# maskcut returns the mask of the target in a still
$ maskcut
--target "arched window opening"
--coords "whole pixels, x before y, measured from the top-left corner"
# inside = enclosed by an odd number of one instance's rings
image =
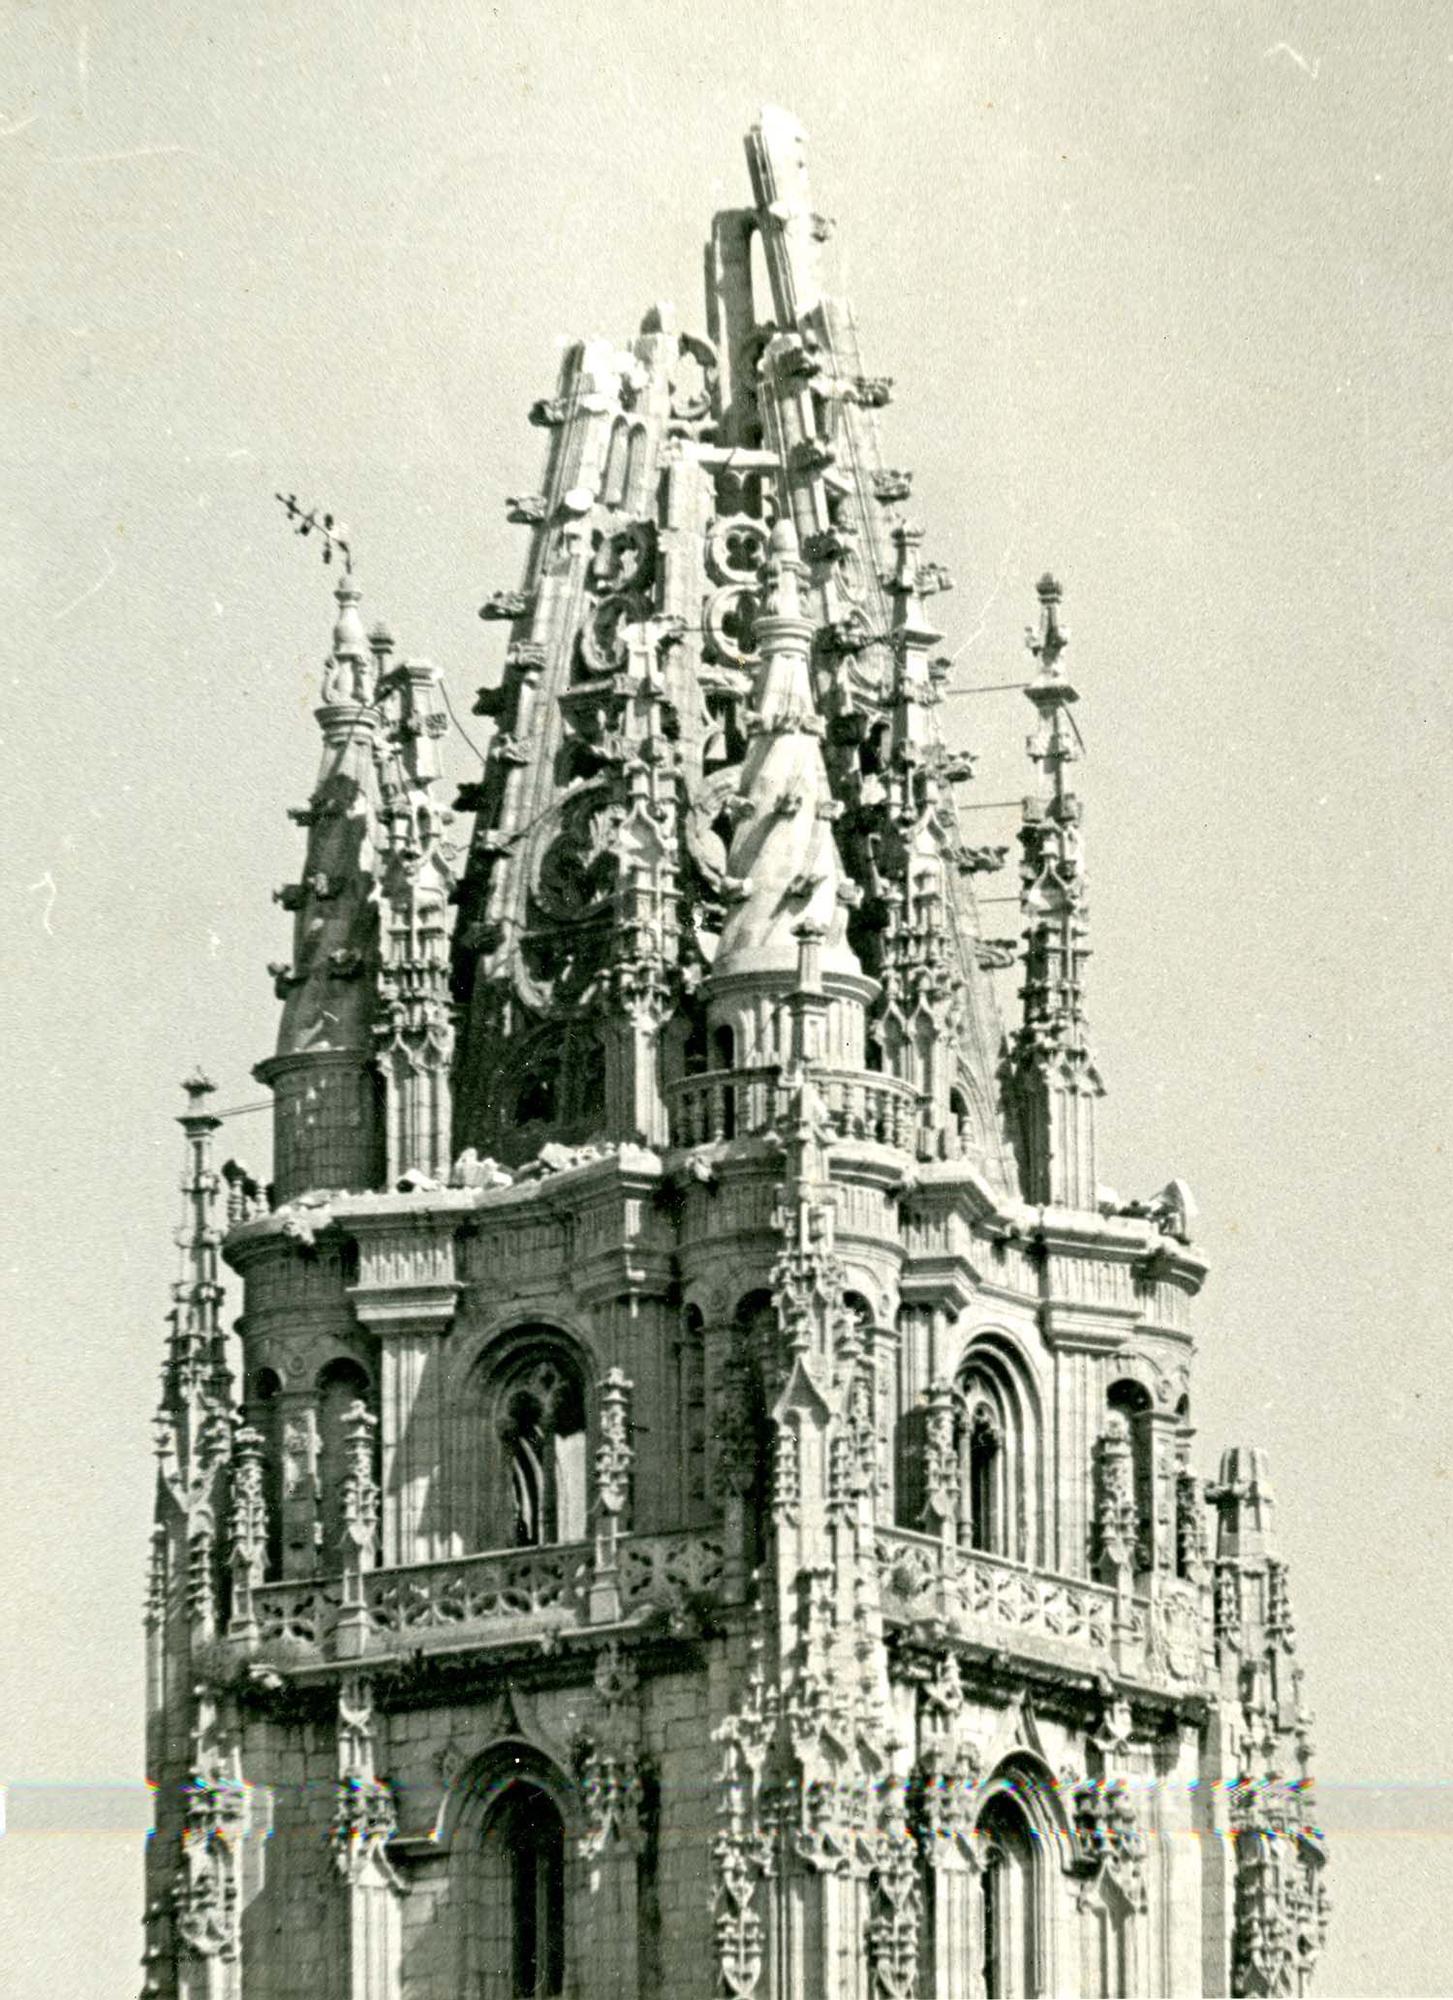
[[[648,487],[647,483],[649,442],[646,426],[638,423],[631,427],[628,440],[624,495],[626,508],[634,517],[646,516],[648,509]]]
[[[871,726],[859,747],[858,758],[861,772],[865,775],[876,774],[883,769],[886,759],[886,749],[889,731],[887,722],[879,721]]]
[[[575,1072],[575,1119],[588,1125],[599,1122],[604,1117],[606,1102],[606,1064],[604,1044],[598,1035],[575,1036],[571,1062]]]
[[[1205,1517],[1202,1508],[1201,1488],[1193,1469],[1192,1450],[1195,1433],[1190,1420],[1189,1394],[1182,1394],[1175,1406],[1176,1429],[1174,1443],[1175,1555],[1175,1572],[1179,1577],[1195,1581],[1202,1578],[1207,1554]]]
[[[982,1848],[981,1891],[982,1988],[987,2000],[1032,2000],[1044,1992],[1041,1941],[1042,1862],[1036,1836],[1010,1782],[1011,1786],[995,1791],[980,1816],[978,1830]]]
[[[700,1309],[693,1305],[685,1308],[679,1351],[680,1379],[680,1435],[682,1442],[683,1518],[688,1525],[698,1525],[709,1517],[709,1496],[707,1476],[707,1428],[704,1319]]]
[[[610,508],[622,506],[626,491],[629,450],[628,428],[624,419],[617,419],[611,434],[601,495],[603,503]]]
[[[1108,1408],[1125,1419],[1131,1442],[1136,1520],[1135,1568],[1141,1569],[1147,1566],[1149,1558],[1149,1530],[1154,1508],[1153,1436],[1151,1431],[1152,1399],[1148,1390],[1140,1383],[1125,1378],[1112,1384],[1107,1395]]]
[[[981,1402],[972,1411],[968,1424],[969,1543],[974,1550],[985,1553],[1002,1553],[1001,1505],[999,1491],[1001,1465],[1002,1435],[991,1410]]]
[[[849,1290],[843,1293],[843,1307],[851,1317],[860,1337],[865,1340],[871,1337],[874,1320],[873,1309],[868,1299],[860,1292]]]
[[[503,1938],[509,1951],[511,2000],[548,2000],[565,1992],[566,1954],[565,1839],[561,1815],[546,1794],[534,1784],[516,1783],[509,1786],[485,1825],[484,1840],[488,1872],[505,1891]]]
[[[535,1123],[552,1123],[556,1120],[557,1094],[557,1068],[554,1064],[544,1065],[525,1080],[516,1099],[515,1124],[522,1127]]]
[[[709,1065],[709,1053],[707,1031],[704,1016],[697,1014],[690,1022],[683,1049],[684,1072],[689,1076],[702,1074]]]
[[[732,1070],[735,1066],[735,1036],[731,1027],[723,1025],[716,1028],[712,1035],[713,1066],[719,1070]],[[737,1112],[736,1089],[732,1084],[720,1087],[720,1135],[727,1140],[735,1138],[737,1130]]]
[[[775,1325],[775,1308],[772,1293],[766,1289],[758,1289],[745,1294],[738,1302],[733,1317],[735,1325],[751,1336],[754,1341],[768,1336]]]
[[[505,1449],[508,1478],[509,1543],[518,1547],[533,1547],[582,1538],[585,1531],[585,1447],[583,1402],[577,1377],[549,1357],[529,1362],[503,1385],[498,1435]]]
[[[976,1366],[962,1378],[962,1414],[959,1450],[960,1480],[959,1543],[985,1555],[1018,1557],[1022,1552],[1017,1519],[1020,1509],[1009,1462],[1013,1429],[1002,1384],[987,1370]]]
[[[733,1338],[727,1368],[725,1411],[737,1464],[734,1477],[745,1504],[746,1561],[754,1567],[765,1559],[773,1456],[773,1429],[763,1385],[762,1358],[777,1331],[777,1311],[770,1291],[757,1290],[744,1295],[735,1310]]]
[[[247,1418],[263,1439],[263,1492],[266,1520],[265,1576],[270,1582],[282,1576],[282,1482],[281,1379],[271,1368],[262,1368],[255,1376]]]
[[[749,254],[751,306],[758,329],[776,330],[775,305],[766,254],[759,229],[753,225],[749,237]]]
[[[1037,1404],[1027,1370],[1010,1342],[992,1331],[975,1337],[958,1378],[962,1414],[959,1432],[959,1487],[958,1538],[961,1547],[1019,1562],[1034,1563],[1044,1560]]]
[[[475,1365],[454,1405],[449,1501],[458,1552],[537,1547],[585,1538],[588,1506],[587,1406],[583,1375],[571,1343],[555,1327],[541,1325],[516,1328]]]
[[[536,1397],[522,1389],[511,1399],[502,1435],[509,1449],[514,1526],[513,1541],[517,1546],[536,1546],[553,1538],[547,1513],[546,1464],[548,1449],[541,1407]]]
[[[345,1417],[355,1402],[371,1403],[371,1385],[365,1369],[353,1360],[341,1359],[328,1364],[320,1374],[317,1385],[318,1457],[320,1568],[331,1571],[341,1563],[344,1516],[344,1487],[347,1462]]]

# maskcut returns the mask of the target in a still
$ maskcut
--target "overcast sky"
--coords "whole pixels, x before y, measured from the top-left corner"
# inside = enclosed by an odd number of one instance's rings
[[[1214,1272],[1200,1305],[1196,1410],[1204,1472],[1231,1441],[1270,1449],[1318,1733],[1336,1909],[1322,1992],[1433,1995],[1448,1990],[1448,1311],[1448,696],[1453,28],[1423,0],[1244,6],[1173,0],[548,4],[42,0],[6,10],[0,77],[5,512],[0,518],[8,836],[3,942],[10,1000],[4,1156],[3,1639],[0,1775],[12,1784],[0,1882],[9,2000],[134,1991],[140,1939],[141,1598],[151,1495],[149,1440],[176,1216],[178,1078],[201,1059],[231,1106],[256,1103],[276,1016],[265,964],[288,950],[271,889],[297,871],[302,839],[284,816],[314,778],[313,700],[332,610],[312,546],[289,539],[273,490],[323,501],[352,525],[366,612],[442,667],[461,715],[504,649],[476,606],[516,580],[523,546],[502,499],[538,485],[544,443],[524,413],[553,383],[561,340],[600,331],[625,340],[659,297],[699,325],[700,247],[712,210],[747,198],[740,137],[764,100],[799,114],[869,367],[897,378],[886,457],[916,471],[915,513],[959,588],[938,601],[962,687],[1017,678],[1039,572],[1061,574],[1083,725],[1104,1177],[1128,1197],[1187,1179]],[[952,705],[989,800],[1022,790],[1028,712],[1013,694]],[[266,1118],[230,1121],[225,1149],[266,1168]]]

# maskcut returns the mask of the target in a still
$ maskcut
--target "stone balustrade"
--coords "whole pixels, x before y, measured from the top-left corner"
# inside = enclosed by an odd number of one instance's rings
[[[589,1630],[591,1625],[691,1613],[726,1597],[726,1546],[720,1532],[682,1531],[620,1537],[605,1579],[595,1545],[585,1541],[367,1571],[355,1605],[343,1576],[312,1577],[262,1585],[252,1595],[252,1629],[233,1638],[246,1654],[286,1668],[340,1658],[376,1658],[450,1642],[496,1644]],[[882,1613],[889,1628],[936,1626],[960,1640],[1082,1671],[1110,1670],[1155,1683],[1185,1687],[1202,1682],[1208,1656],[1197,1594],[1177,1585],[1148,1598],[946,1544],[907,1529],[881,1528],[876,1538]]]
[[[794,1114],[793,1094],[779,1065],[711,1071],[680,1080],[669,1088],[672,1140],[677,1146],[693,1146],[787,1132]],[[878,1072],[814,1070],[813,1081],[835,1136],[841,1139],[865,1139],[916,1154],[919,1148],[921,1093],[910,1083]]]
[[[1139,1597],[1119,1599],[1111,1588],[953,1546],[904,1529],[879,1530],[877,1547],[883,1613],[887,1624],[909,1627],[931,1620],[958,1638],[1079,1668],[1114,1668],[1155,1678],[1184,1678],[1181,1674],[1156,1672],[1149,1641],[1152,1607]]]
[[[577,1542],[523,1550],[493,1551],[450,1560],[371,1570],[362,1576],[361,1657],[384,1655],[450,1639],[495,1642],[588,1628],[593,1621],[592,1587],[599,1584],[593,1543]],[[635,1620],[657,1611],[680,1611],[720,1593],[725,1551],[720,1537],[696,1532],[621,1537],[614,1551],[620,1615]],[[336,1637],[349,1612],[343,1578],[332,1575],[264,1584],[252,1594],[254,1633],[240,1639],[246,1650],[283,1665],[304,1664],[342,1656]]]

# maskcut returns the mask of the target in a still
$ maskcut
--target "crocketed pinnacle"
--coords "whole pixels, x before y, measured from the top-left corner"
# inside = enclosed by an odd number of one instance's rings
[[[755,628],[761,660],[728,868],[736,899],[723,927],[713,973],[796,973],[799,929],[806,924],[822,935],[821,964],[825,972],[860,973],[861,966],[847,941],[843,870],[831,827],[836,811],[821,748],[824,725],[814,706],[809,669],[812,622],[802,614],[799,585],[802,568],[795,529],[785,518],[772,531],[765,571],[767,593]]]
[[[180,1253],[179,1275],[173,1286],[167,1351],[157,1423],[158,1448],[172,1476],[180,1476],[199,1449],[210,1413],[227,1401],[230,1385],[221,1312],[223,1293],[219,1270],[218,1181],[212,1162],[213,1137],[222,1122],[208,1104],[216,1086],[198,1069],[183,1082],[189,1106],[179,1120],[186,1138],[186,1170],[181,1185],[184,1206],[176,1239]],[[215,1422],[211,1444],[217,1445]]]
[[[386,638],[381,633],[371,644],[358,609],[360,594],[351,575],[342,576],[335,591],[338,612],[316,714],[323,741],[319,773],[308,807],[299,816],[308,828],[307,857],[301,881],[281,898],[295,913],[293,958],[275,974],[284,1004],[277,1045],[280,1056],[306,1051],[353,1049],[370,1052],[374,992],[369,974],[377,957],[374,821],[377,801],[378,714],[373,702]]]
[[[1097,1198],[1094,1104],[1103,1091],[1091,1048],[1083,1001],[1083,973],[1088,951],[1080,801],[1066,786],[1066,768],[1078,755],[1078,733],[1069,711],[1079,697],[1058,664],[1068,640],[1059,624],[1060,586],[1048,573],[1039,581],[1040,627],[1028,640],[1041,670],[1025,691],[1039,718],[1028,752],[1043,774],[1041,796],[1026,801],[1020,834],[1022,899],[1025,922],[1025,975],[1022,1024],[1015,1043],[1015,1066],[1023,1130],[1027,1194],[1031,1200],[1071,1208],[1094,1208]]]
[[[1066,783],[1066,768],[1078,755],[1077,733],[1069,710],[1079,696],[1060,668],[1059,658],[1068,642],[1057,621],[1061,587],[1047,574],[1037,587],[1041,608],[1041,628],[1028,639],[1041,670],[1025,691],[1039,718],[1028,752],[1043,774],[1042,795],[1025,803],[1025,823],[1021,831],[1023,903],[1027,927],[1025,1010],[1021,1042],[1026,1055],[1075,1052],[1088,1057],[1083,1006],[1082,968],[1089,951],[1085,937],[1086,900],[1081,839],[1081,805]]]

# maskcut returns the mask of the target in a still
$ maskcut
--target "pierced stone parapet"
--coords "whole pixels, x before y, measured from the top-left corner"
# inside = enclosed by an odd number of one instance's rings
[[[1179,1685],[1199,1681],[1200,1653],[1160,1644],[1161,1620],[1145,1599],[1125,1600],[1106,1587],[941,1544],[909,1530],[879,1530],[877,1545],[883,1615],[889,1626],[910,1627],[930,1620],[957,1637],[1068,1664],[1109,1666],[1152,1680]]]
[[[453,1560],[376,1569],[363,1576],[361,1634],[346,1650],[357,1659],[426,1647],[432,1639],[477,1639],[483,1644],[589,1628],[594,1622],[591,1605],[592,1543],[581,1541],[526,1550],[494,1551]],[[617,1548],[619,1615],[631,1620],[655,1611],[688,1619],[703,1602],[721,1599],[726,1551],[720,1535],[682,1532],[620,1538]],[[340,1657],[339,1631],[347,1613],[343,1578],[314,1578],[263,1585],[253,1596],[256,1637],[249,1648],[280,1669]]]
[[[786,1133],[793,1123],[793,1092],[777,1066],[714,1071],[677,1082],[668,1090],[673,1145],[693,1146],[740,1138]],[[879,1073],[818,1070],[813,1080],[834,1138],[870,1140],[908,1152],[917,1152],[921,1095],[912,1084]]]

